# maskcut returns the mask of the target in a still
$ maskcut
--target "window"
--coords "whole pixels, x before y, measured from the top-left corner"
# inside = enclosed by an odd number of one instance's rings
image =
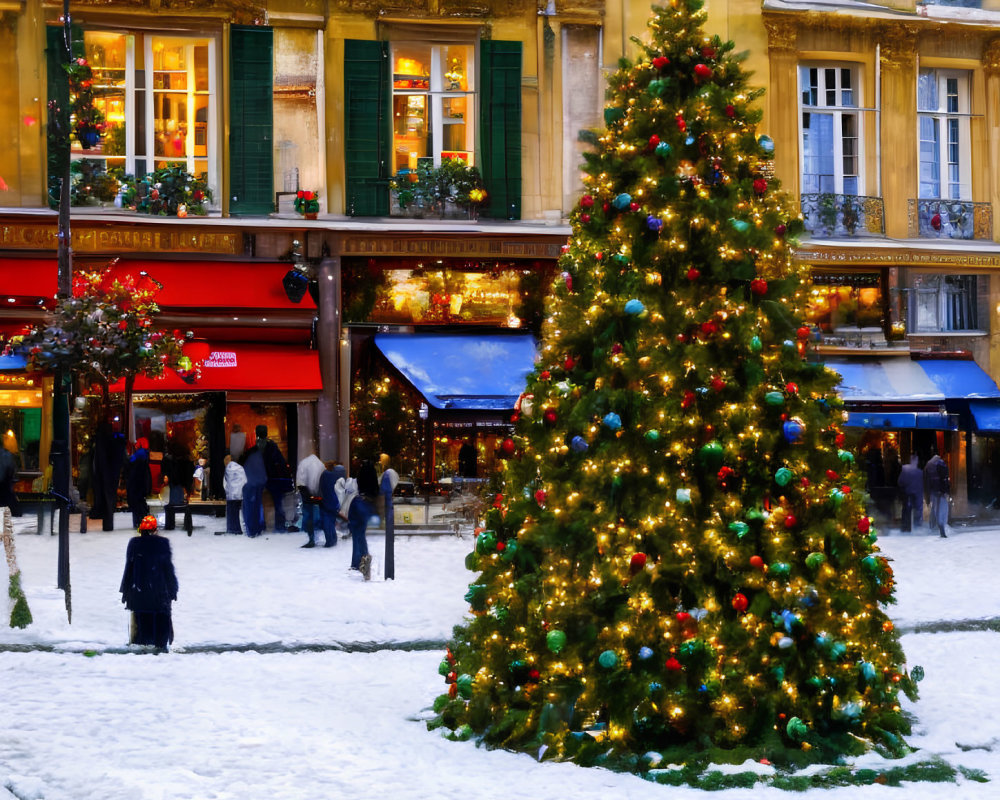
[[[95,104],[105,116],[106,124],[103,137],[91,148],[73,138],[72,151],[74,159],[87,159],[102,162],[106,168],[119,167],[126,173],[138,176],[168,165],[180,165],[194,175],[207,174],[211,183],[215,183],[217,157],[214,133],[217,127],[215,102],[216,72],[216,44],[214,38],[169,36],[141,33],[84,31],[85,55],[94,72]]]
[[[919,274],[914,276],[913,286],[910,291],[909,314],[909,332],[979,331],[979,291],[986,292],[987,287],[978,282],[987,280],[984,276],[968,275]]]
[[[823,193],[858,195],[863,192],[862,179],[860,172],[860,115],[857,92],[858,75],[855,68],[840,66],[801,66],[799,71],[801,104],[801,192],[805,194]]]
[[[391,48],[392,82],[393,171],[416,170],[419,159],[429,158],[439,167],[442,159],[453,158],[473,166],[475,145],[474,132],[475,93],[474,48],[471,44],[443,44],[393,43]]]
[[[920,69],[917,86],[919,157],[919,197],[937,199],[970,199],[970,185],[969,76],[967,71]]]

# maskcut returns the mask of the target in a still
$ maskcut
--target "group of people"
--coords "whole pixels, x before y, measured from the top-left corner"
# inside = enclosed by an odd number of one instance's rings
[[[913,453],[908,464],[902,466],[898,479],[898,485],[902,501],[901,531],[910,532],[914,524],[919,527],[923,521],[923,509],[925,498],[929,506],[929,525],[938,529],[940,537],[947,538],[946,529],[949,513],[950,477],[947,463],[935,451],[922,470],[919,466],[918,456]]]

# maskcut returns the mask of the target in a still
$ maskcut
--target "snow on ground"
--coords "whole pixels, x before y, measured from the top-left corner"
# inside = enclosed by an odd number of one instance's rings
[[[127,651],[127,617],[118,593],[130,518],[119,514],[115,533],[70,534],[73,625],[67,623],[61,592],[54,589],[58,538],[34,533],[34,518],[15,519],[17,556],[35,624],[22,631],[0,627],[0,784],[24,800],[314,800],[337,798],[508,800],[706,797],[700,790],[653,785],[638,778],[447,741],[424,726],[433,698],[445,688],[437,672],[440,650],[348,652],[330,646],[443,641],[465,612],[464,593],[471,576],[462,565],[472,537],[396,537],[396,580],[382,580],[384,537],[368,537],[375,560],[371,583],[349,571],[350,541],[331,549],[301,550],[304,534],[269,535],[255,540],[214,534],[215,520],[200,520],[193,536],[169,532],[181,590],[173,611],[176,639],[169,655]],[[1000,529],[955,529],[947,540],[925,533],[887,535],[880,542],[896,571],[899,603],[890,611],[901,630],[910,665],[921,664],[926,670],[919,703],[907,706],[917,716],[912,743],[921,759],[937,754],[955,765],[984,770],[993,782],[813,790],[823,800],[886,797],[1000,799],[1000,695],[993,691],[1000,634],[968,622],[1000,619],[1000,598],[992,572],[1000,556]],[[719,792],[722,800],[789,797],[778,789],[760,788]],[[935,622],[960,630],[940,633],[913,633]],[[882,759],[867,756],[861,763],[880,767]]]

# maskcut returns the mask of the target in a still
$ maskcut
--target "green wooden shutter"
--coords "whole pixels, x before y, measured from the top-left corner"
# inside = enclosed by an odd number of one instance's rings
[[[69,136],[70,105],[68,80],[63,67],[66,63],[63,25],[46,26],[46,65],[47,99],[50,104],[54,103],[60,110],[66,130],[66,139],[61,142],[56,141],[51,128],[47,128],[47,161],[48,177],[47,181],[48,201],[51,208],[58,207],[60,188],[60,178],[59,149],[70,147]],[[82,27],[74,24],[71,28],[71,49],[74,57],[84,57],[85,53]],[[47,113],[50,117],[53,113],[50,106]]]
[[[390,103],[388,57],[388,43],[376,41],[346,40],[344,66],[345,112],[345,152],[346,210],[350,216],[387,216],[389,212],[389,142],[387,117]]]
[[[482,40],[480,47],[481,170],[488,194],[487,205],[482,215],[500,219],[521,219],[521,88],[522,42]]]
[[[230,214],[235,215],[259,215],[274,212],[273,165],[273,35],[271,28],[259,26],[232,26],[230,40],[230,137],[229,141],[230,185]]]

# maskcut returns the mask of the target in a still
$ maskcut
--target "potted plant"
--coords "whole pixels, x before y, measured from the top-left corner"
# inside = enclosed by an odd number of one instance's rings
[[[393,178],[391,187],[401,215],[412,216],[434,215],[442,218],[464,216],[475,219],[480,205],[486,198],[482,177],[478,169],[468,166],[463,160],[447,158],[436,168],[429,160],[419,162],[416,172],[401,173]]]
[[[320,208],[318,193],[310,190],[299,190],[294,201],[294,207],[297,213],[301,214],[307,219],[316,219]]]
[[[205,205],[213,199],[204,174],[195,177],[178,165],[159,169],[137,180],[128,175],[124,178],[121,194],[121,204],[123,208],[131,208],[140,213],[162,216],[186,217],[190,215],[204,216],[207,212]]]

